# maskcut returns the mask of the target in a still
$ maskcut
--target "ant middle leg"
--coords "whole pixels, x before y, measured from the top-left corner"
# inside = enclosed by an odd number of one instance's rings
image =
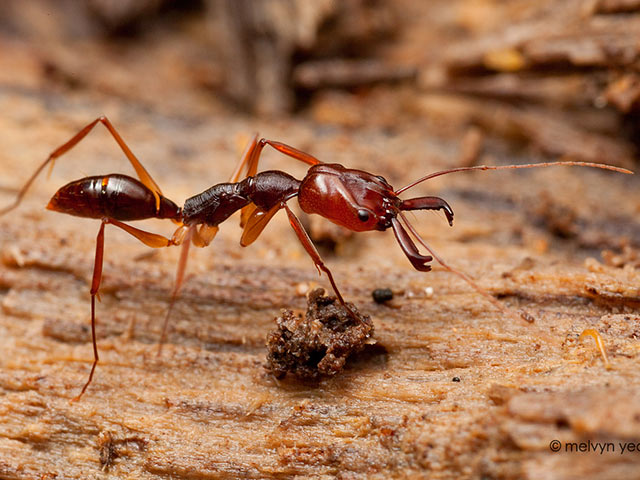
[[[166,340],[170,316],[178,298],[179,292],[184,282],[185,275],[188,261],[188,255],[191,243],[198,247],[202,248],[208,246],[217,234],[218,230],[218,226],[211,226],[202,224],[198,227],[194,225],[179,227],[173,235],[172,240],[174,245],[182,245],[175,278],[174,285],[162,328],[157,354],[160,357],[164,344]]]

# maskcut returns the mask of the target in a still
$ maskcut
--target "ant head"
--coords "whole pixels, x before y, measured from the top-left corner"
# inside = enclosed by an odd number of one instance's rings
[[[377,230],[386,230],[392,226],[392,220],[397,214],[402,203],[386,180],[382,177],[361,170],[349,169],[337,164],[320,164],[310,168],[300,186],[298,198],[302,210],[310,214],[318,214],[337,224],[357,232]]]

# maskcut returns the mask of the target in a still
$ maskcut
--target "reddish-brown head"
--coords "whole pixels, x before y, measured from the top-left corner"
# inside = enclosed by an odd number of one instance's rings
[[[434,209],[442,209],[451,225],[454,213],[445,201],[437,197],[422,197],[401,201],[393,188],[384,178],[361,170],[349,169],[337,164],[320,164],[310,168],[300,187],[298,197],[301,208],[307,213],[320,215],[339,225],[357,232],[392,229],[400,246],[415,268],[422,271],[427,271],[431,268],[427,264],[433,257],[420,255],[410,236],[400,223],[397,217],[402,210]]]
[[[391,226],[391,221],[400,207],[401,202],[394,193],[393,189],[383,177],[374,175],[361,170],[348,169],[338,164],[320,164],[310,168],[300,187],[298,197],[299,203],[303,211],[310,214],[318,214],[337,224],[356,232],[376,230],[385,230]]]

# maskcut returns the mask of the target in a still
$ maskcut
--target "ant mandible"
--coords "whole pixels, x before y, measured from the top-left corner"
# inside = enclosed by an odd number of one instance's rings
[[[91,382],[99,359],[95,331],[95,301],[101,282],[104,251],[104,229],[107,224],[115,225],[154,249],[183,244],[171,299],[163,327],[160,348],[163,344],[171,311],[183,282],[190,244],[200,247],[208,246],[218,232],[218,226],[238,210],[242,210],[241,223],[243,230],[240,243],[244,247],[254,242],[278,210],[285,209],[290,223],[299,240],[319,271],[326,274],[340,303],[351,312],[339,290],[331,272],[324,263],[309,236],[287,202],[297,196],[301,209],[308,214],[318,214],[337,224],[356,232],[392,229],[399,245],[415,269],[426,272],[432,269],[429,263],[434,259],[446,269],[458,275],[503,312],[512,313],[475,283],[469,276],[449,266],[427,244],[409,222],[403,212],[413,210],[442,210],[451,226],[453,222],[453,211],[446,201],[438,197],[424,196],[403,200],[398,197],[401,193],[431,178],[460,171],[535,168],[562,165],[600,168],[625,173],[633,173],[628,170],[603,164],[569,161],[519,165],[459,167],[432,173],[396,190],[381,176],[336,164],[323,163],[313,156],[288,145],[256,136],[249,144],[229,182],[218,184],[186,200],[182,209],[167,198],[106,117],[102,116],[87,125],[68,141],[53,151],[28,180],[19,192],[14,203],[0,211],[0,217],[17,207],[35,179],[45,167],[74,147],[100,122],[104,125],[123,151],[135,170],[139,179],[120,174],[86,177],[67,184],[56,192],[47,206],[51,210],[87,218],[100,219],[91,287],[91,328],[94,359],[88,379],[76,399],[82,396]],[[257,173],[260,154],[266,145],[310,166],[303,180],[298,180],[285,172],[274,170]],[[138,229],[123,222],[149,218],[168,219],[179,225],[171,238]],[[431,254],[421,255],[411,236]]]

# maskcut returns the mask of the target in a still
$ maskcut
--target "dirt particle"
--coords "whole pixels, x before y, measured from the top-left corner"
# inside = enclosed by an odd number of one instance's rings
[[[353,304],[348,304],[358,319],[354,318],[333,296],[324,296],[325,290],[319,287],[309,294],[307,311],[304,317],[289,310],[283,310],[282,315],[275,319],[277,328],[266,337],[268,351],[266,368],[278,378],[284,377],[289,372],[301,378],[313,379],[322,376],[334,375],[342,370],[346,361],[349,356],[362,350],[366,344],[373,343],[373,325],[369,316],[360,314]]]
[[[376,303],[381,304],[385,303],[393,299],[393,293],[391,289],[387,288],[377,288],[372,291],[372,295],[373,299]]]

